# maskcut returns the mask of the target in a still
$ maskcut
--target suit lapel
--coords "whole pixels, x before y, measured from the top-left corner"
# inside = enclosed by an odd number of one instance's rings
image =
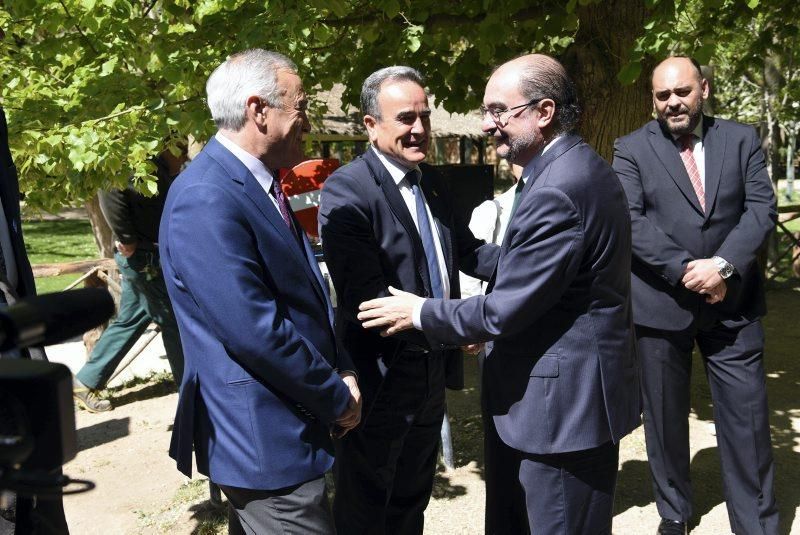
[[[705,162],[705,187],[706,207],[705,218],[708,219],[712,212],[720,184],[722,169],[725,158],[726,143],[727,139],[723,130],[719,129],[713,117],[704,117],[704,123],[705,131],[703,141],[703,147]]]
[[[390,209],[406,230],[407,235],[411,241],[415,264],[425,288],[431,292],[431,286],[422,241],[406,204],[394,180],[370,147],[364,154],[365,161],[370,169],[374,180],[378,183],[382,190]]]
[[[704,212],[700,205],[697,197],[677,148],[669,134],[664,133],[657,121],[652,121],[649,126],[650,135],[649,140],[658,158],[687,200],[695,209],[699,214],[704,215]]]
[[[304,238],[302,249],[292,230],[289,229],[268,195],[249,170],[228,150],[212,137],[206,149],[211,151],[211,155],[227,169],[234,181],[242,184],[245,195],[249,198],[264,217],[276,230],[284,242],[287,249],[291,251],[290,255],[304,270],[320,300],[328,308],[330,304],[322,288],[320,280],[312,267],[313,253],[311,255],[303,249],[307,247]]]

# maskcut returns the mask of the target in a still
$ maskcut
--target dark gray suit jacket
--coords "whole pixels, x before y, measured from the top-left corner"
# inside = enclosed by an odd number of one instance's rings
[[[492,414],[500,439],[513,448],[531,453],[544,454],[582,450],[620,439],[639,424],[640,403],[630,301],[630,221],[623,191],[610,166],[577,136],[569,135],[559,139],[538,159],[502,243],[497,271],[486,295],[456,301],[429,300],[422,306],[422,328],[432,345],[494,340],[488,347],[484,371],[488,413]]]
[[[687,327],[702,307],[727,324],[756,319],[765,313],[762,276],[756,261],[758,251],[775,225],[776,217],[775,198],[758,136],[752,127],[712,117],[703,117],[704,136],[706,212],[702,210],[676,146],[655,120],[615,142],[613,166],[626,192],[632,220],[633,245],[632,282],[635,324],[658,329],[678,331]],[[735,266],[736,273],[727,280],[727,296],[720,304],[707,305],[702,296],[684,288],[680,282],[686,265],[693,259],[710,258],[716,254]]]

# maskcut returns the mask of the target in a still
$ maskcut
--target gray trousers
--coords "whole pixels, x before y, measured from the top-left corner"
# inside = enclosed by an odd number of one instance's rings
[[[326,492],[325,480],[324,476],[317,479],[291,487],[275,490],[257,490],[218,485],[229,501],[229,534],[234,535],[242,534],[253,535],[271,534],[284,535],[325,535],[336,534]]]

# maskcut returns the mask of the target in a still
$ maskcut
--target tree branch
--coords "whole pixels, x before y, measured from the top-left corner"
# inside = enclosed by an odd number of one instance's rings
[[[63,0],[59,0],[59,3],[63,9],[68,19],[74,20],[74,27],[83,38],[86,42],[89,47],[95,54],[99,53],[97,49],[94,46],[92,42],[88,37],[82,30],[73,17],[69,11]]]

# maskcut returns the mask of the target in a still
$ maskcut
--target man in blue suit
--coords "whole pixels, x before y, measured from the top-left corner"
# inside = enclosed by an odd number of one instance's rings
[[[762,277],[756,255],[776,223],[775,197],[757,133],[752,127],[703,115],[703,103],[710,91],[697,62],[687,57],[671,57],[659,64],[652,75],[653,103],[658,118],[616,141],[613,165],[626,191],[633,225],[632,281],[634,318],[641,362],[644,421],[648,455],[657,507],[662,518],[657,533],[667,535],[686,533],[692,514],[689,443],[690,379],[695,342],[703,359],[714,405],[713,410],[731,530],[737,534],[773,534],[778,532],[778,512],[773,487],[774,473],[763,362],[764,333],[760,319],[766,312]]]
[[[484,396],[488,418],[486,447],[487,533],[610,533],[620,439],[639,424],[638,380],[630,299],[630,224],[624,192],[612,169],[584,142],[573,133],[579,114],[574,88],[561,64],[546,55],[527,55],[500,66],[488,81],[483,102],[483,131],[494,137],[499,155],[523,167],[521,196],[502,243],[498,265],[484,295],[460,300],[425,299],[392,289],[395,296],[364,303],[359,317],[367,328],[380,327],[387,336],[411,327],[422,330],[432,347],[488,341],[484,370]]]
[[[170,451],[180,470],[190,475],[194,447],[198,470],[220,486],[230,502],[230,527],[238,532],[237,520],[246,533],[281,533],[284,525],[302,533],[331,533],[333,528],[325,492],[324,474],[333,464],[332,434],[340,436],[359,423],[360,397],[350,362],[337,352],[332,325],[332,308],[310,246],[277,182],[277,169],[293,166],[302,160],[302,136],[309,128],[306,97],[294,64],[281,54],[255,49],[233,55],[213,72],[207,83],[208,104],[219,131],[170,188],[161,223],[160,237],[163,271],[179,325],[185,356],[185,367]]]

